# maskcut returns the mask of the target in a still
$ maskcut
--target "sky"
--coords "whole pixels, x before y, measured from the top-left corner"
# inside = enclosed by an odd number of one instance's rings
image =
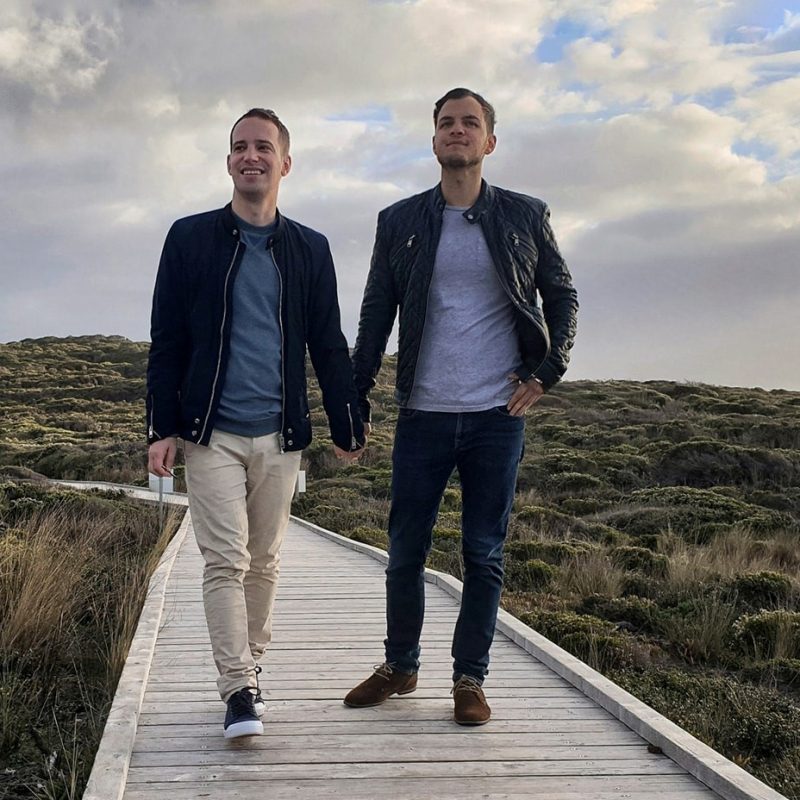
[[[353,345],[379,209],[436,184],[440,174],[431,150],[433,103],[449,89],[462,85],[481,93],[497,108],[497,150],[484,161],[484,177],[493,184],[542,198],[550,205],[552,224],[580,297],[578,334],[567,379],[657,379],[800,390],[800,0],[270,0],[85,0],[1,0],[0,28],[0,343],[44,336],[115,334],[147,341],[153,282],[164,237],[173,219],[224,205],[232,192],[225,166],[230,125],[246,108],[274,108],[291,131],[293,169],[280,188],[281,213],[322,231],[329,239],[337,269],[344,332]]]

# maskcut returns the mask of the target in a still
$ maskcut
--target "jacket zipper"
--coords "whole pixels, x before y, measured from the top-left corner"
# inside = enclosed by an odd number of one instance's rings
[[[210,415],[214,400],[215,393],[221,367],[221,363],[224,341],[224,332],[227,315],[228,299],[228,282],[237,257],[240,246],[240,242],[237,240],[236,247],[225,278],[223,295],[224,299],[223,314],[220,330],[220,343],[216,371],[212,385],[212,389],[208,407],[198,441],[203,439]]]
[[[424,335],[427,319],[427,310],[429,305],[430,291],[435,263],[435,252],[434,254],[434,266],[431,267],[430,277],[426,291],[425,313],[423,316],[423,323],[422,330],[420,334],[419,345],[415,357],[414,367],[411,384],[407,399],[410,400],[413,395],[415,387],[415,382],[420,350],[424,339]],[[410,249],[417,234],[412,234],[407,241],[406,247]],[[441,223],[438,231],[440,239],[441,233]]]
[[[150,414],[149,435],[151,439],[158,436],[154,428],[154,397],[152,393],[150,395],[150,401],[151,405]]]
[[[354,425],[351,410],[351,404],[348,402],[346,405],[349,419],[350,423],[351,435],[351,452],[357,448],[357,443],[355,439],[354,432]]]
[[[284,335],[283,320],[283,282],[281,273],[274,255],[273,245],[270,244],[269,249],[270,255],[278,277],[279,285],[279,297],[278,314],[281,342],[281,428],[278,435],[280,452],[285,453],[285,439],[283,433],[283,426],[286,418],[285,411],[285,387],[286,383],[285,376]]]

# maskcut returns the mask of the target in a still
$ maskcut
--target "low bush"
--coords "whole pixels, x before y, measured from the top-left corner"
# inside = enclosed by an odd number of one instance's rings
[[[773,690],[747,685],[733,679],[714,675],[684,673],[677,670],[644,669],[624,671],[614,670],[610,676],[617,683],[712,747],[765,780],[777,791],[796,792],[800,787],[800,772],[796,767],[788,772],[785,768],[800,745],[800,708],[788,698]]]
[[[793,593],[792,582],[786,574],[770,571],[740,574],[731,579],[724,584],[732,601],[740,608],[748,610],[772,609],[789,603]]]
[[[561,647],[600,671],[631,666],[634,660],[634,643],[628,635],[618,631],[612,623],[592,616],[584,616],[568,612],[554,612],[534,611],[522,615],[522,621]]]
[[[559,573],[558,567],[537,559],[532,559],[525,561],[510,560],[506,562],[504,584],[509,591],[538,592],[548,590]]]
[[[765,611],[739,617],[734,624],[733,628],[736,641],[740,649],[745,655],[754,660],[787,659],[800,659],[800,613],[781,610]]]
[[[644,632],[653,633],[659,630],[658,619],[660,612],[659,606],[651,599],[632,595],[625,597],[610,598],[599,595],[593,595],[584,599],[576,609],[577,614],[590,615],[616,623],[625,623],[633,628]]]
[[[662,578],[667,575],[669,568],[669,560],[665,555],[655,553],[647,548],[621,545],[612,549],[610,553],[611,559],[624,570],[639,572],[648,576]]]

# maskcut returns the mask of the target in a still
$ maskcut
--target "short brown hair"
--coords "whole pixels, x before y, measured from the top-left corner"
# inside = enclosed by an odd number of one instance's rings
[[[489,134],[493,134],[496,120],[494,107],[479,94],[471,90],[461,87],[449,91],[435,103],[433,115],[434,125],[436,126],[441,109],[448,100],[455,99],[462,99],[468,97],[475,99],[481,107]]]
[[[252,108],[236,120],[231,129],[230,136],[230,148],[232,151],[233,145],[233,135],[236,125],[244,119],[253,117],[268,121],[274,124],[278,130],[280,143],[283,148],[285,153],[289,153],[290,143],[290,136],[289,131],[273,110],[262,108]]]

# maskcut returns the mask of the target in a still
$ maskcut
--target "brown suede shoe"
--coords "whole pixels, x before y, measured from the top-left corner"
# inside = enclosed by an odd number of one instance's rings
[[[473,726],[486,724],[491,718],[491,710],[484,695],[480,682],[471,676],[463,675],[455,682],[452,691],[454,702],[454,720],[457,724]]]
[[[372,675],[349,692],[344,699],[344,705],[355,708],[361,708],[375,706],[383,703],[393,694],[403,695],[413,692],[417,686],[417,673],[410,674],[396,671],[387,662],[375,667],[375,671]]]

